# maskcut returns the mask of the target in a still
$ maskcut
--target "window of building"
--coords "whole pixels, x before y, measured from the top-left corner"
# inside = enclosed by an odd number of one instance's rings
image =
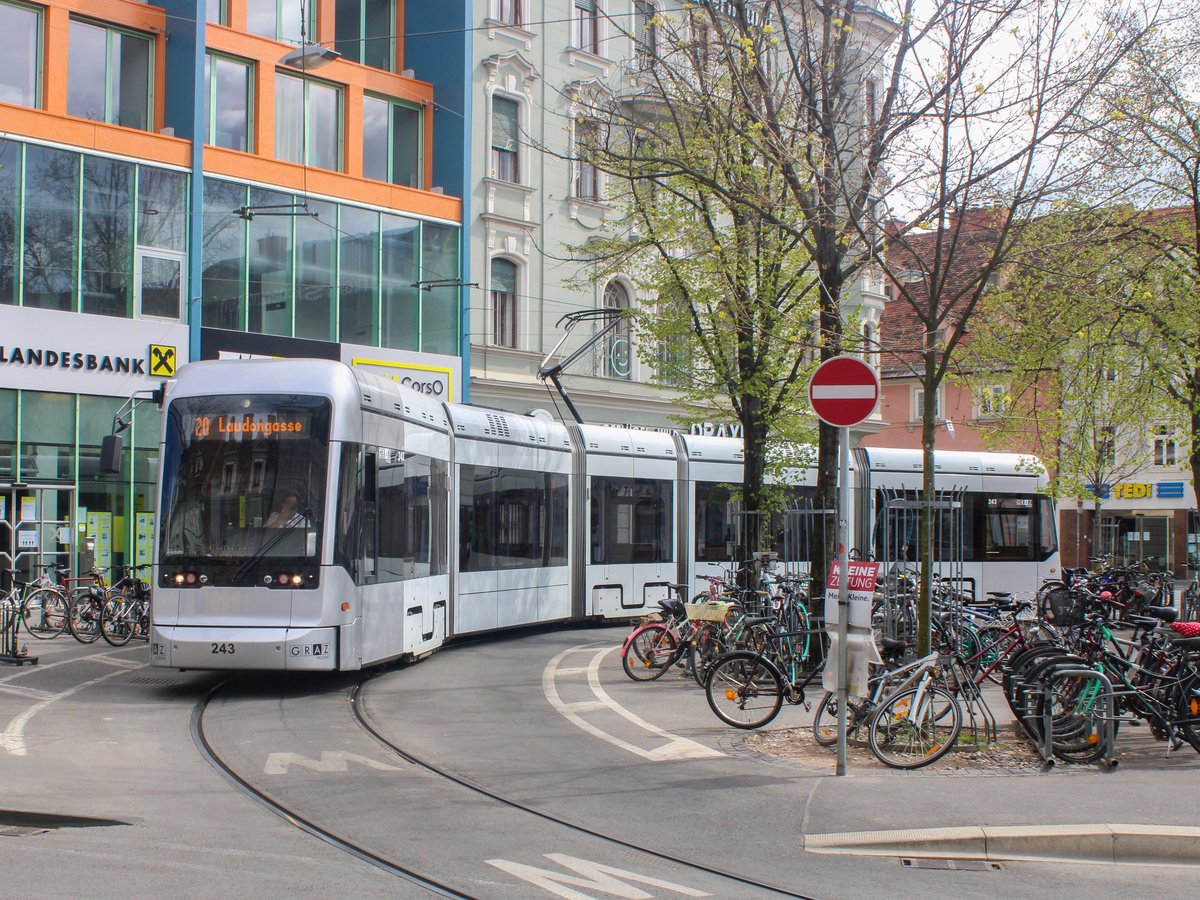
[[[327,341],[336,340],[335,299],[338,290],[336,276],[338,225],[338,208],[331,203],[309,199],[307,203],[310,215],[297,217],[296,222],[296,266],[295,309],[293,335],[299,338]]]
[[[317,4],[311,0],[307,3],[303,0],[245,0],[246,16],[246,29],[250,33],[298,44],[306,37],[311,37],[314,30],[314,11]]]
[[[206,21],[218,24],[229,24],[227,19],[228,13],[226,0],[206,0]]]
[[[276,158],[332,170],[340,169],[341,127],[341,92],[339,88],[325,83],[277,72],[276,77],[275,116],[275,136]]]
[[[150,126],[151,43],[148,38],[113,28],[76,20],[70,22],[67,111],[69,115],[145,130]]]
[[[205,75],[207,116],[205,142],[216,146],[243,151],[249,151],[251,95],[251,64],[209,53],[205,61]]]
[[[574,196],[578,199],[598,202],[601,198],[601,173],[590,156],[595,150],[599,137],[599,128],[593,121],[577,120],[575,128],[575,173]]]
[[[39,106],[40,97],[41,13],[36,9],[0,1],[0,33],[7,35],[4,64],[0,68],[0,102],[33,107]]]
[[[204,183],[202,306],[202,322],[203,326],[241,331],[245,329],[246,269],[246,243],[247,221],[235,212],[247,204],[246,186],[206,177]]]
[[[1116,466],[1116,426],[1103,426],[1100,430],[1100,437],[1097,443],[1097,458],[1099,465],[1109,468]]]
[[[624,286],[616,281],[611,281],[605,288],[603,296],[603,307],[620,315],[620,325],[605,339],[605,353],[603,371],[605,377],[627,380],[631,379],[632,360],[630,327],[626,313],[631,307],[629,295]]]
[[[80,310],[85,313],[127,318],[131,311],[133,256],[134,166],[130,163],[107,158],[86,156],[84,160],[82,189],[82,261]]]
[[[494,14],[495,20],[513,26],[519,26],[523,24],[523,0],[494,0]]]
[[[518,142],[520,105],[516,100],[493,95],[492,102],[491,136],[492,156],[492,176],[500,180],[519,184],[520,174]]]
[[[1178,458],[1178,443],[1175,437],[1175,429],[1168,425],[1163,424],[1158,426],[1155,431],[1154,446],[1154,465],[1163,467],[1176,465]]]
[[[639,68],[645,69],[652,65],[657,55],[657,33],[655,20],[656,10],[653,2],[646,0],[634,0],[633,8],[634,14],[632,37],[635,45],[635,58]]]
[[[865,111],[865,123],[869,133],[873,133],[877,119],[877,82],[872,78],[868,78],[865,83],[864,89]]]
[[[422,149],[422,117],[420,109],[406,104],[382,98],[365,96],[363,108],[363,173],[365,177],[412,187],[421,187],[423,182]]]
[[[379,214],[374,211],[344,205],[340,212],[339,295],[338,311],[339,317],[338,341],[374,347],[377,341],[378,326],[377,303],[379,278],[378,271],[379,245]]]
[[[425,282],[441,280],[442,284],[427,284],[421,292],[420,323],[421,351],[457,355],[461,344],[460,318],[461,306],[461,290],[457,283],[460,270],[460,232],[459,228],[423,221],[421,228],[421,277]]]
[[[913,421],[922,421],[924,413],[924,400],[925,392],[923,388],[917,387],[914,392],[914,410]],[[942,418],[941,402],[941,390],[935,391],[934,406],[934,417],[936,421]]]
[[[381,280],[381,346],[396,349],[419,350],[421,333],[421,291],[415,285],[420,277],[420,223],[415,220],[385,213],[382,217],[381,231],[382,251]],[[445,277],[440,274],[427,276],[433,278]]]
[[[29,144],[25,148],[23,236],[22,303],[26,306],[69,311],[73,309],[78,248],[77,243],[80,155],[53,148]]]
[[[492,342],[500,346],[513,348],[517,347],[517,266],[507,259],[495,259],[491,261],[490,284],[492,308]]]
[[[394,71],[394,48],[396,27],[396,14],[393,0],[336,0],[335,13],[335,49],[347,59],[387,71]]]
[[[1004,415],[1007,411],[1008,401],[1008,392],[1006,387],[1002,385],[992,385],[982,389],[978,399],[978,407],[979,415],[983,417],[992,417]]]
[[[573,35],[575,48],[600,56],[599,14],[596,0],[574,0],[574,26]]]
[[[18,212],[21,206],[20,181],[22,151],[20,143],[0,139],[0,304],[15,305],[18,298],[17,273],[18,249],[20,245],[19,223]]]

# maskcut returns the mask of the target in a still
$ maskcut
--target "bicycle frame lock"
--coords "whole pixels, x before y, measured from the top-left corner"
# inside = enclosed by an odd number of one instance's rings
[[[144,402],[153,402],[161,408],[166,391],[167,382],[163,381],[158,388],[135,391],[114,415],[112,432],[102,438],[99,462],[99,470],[101,474],[120,474],[123,451],[123,439],[120,433],[128,428],[132,420],[132,412],[137,405]]]

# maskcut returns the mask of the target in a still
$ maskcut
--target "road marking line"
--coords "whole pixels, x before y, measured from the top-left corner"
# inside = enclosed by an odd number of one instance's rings
[[[107,655],[98,655],[91,658],[93,661],[120,668],[130,671],[135,669],[144,667],[145,663],[139,663],[133,660],[128,660]]]
[[[11,720],[4,732],[0,732],[0,749],[9,755],[18,756],[27,756],[24,730],[29,720],[52,704],[68,697],[86,688],[112,678],[127,674],[128,669],[121,669],[80,684],[67,690],[51,696],[29,708]],[[139,668],[148,665],[143,663]]]
[[[45,671],[60,666],[78,662],[105,659],[134,648],[126,647],[100,654],[95,654],[84,656],[77,656],[51,663],[44,663],[26,668],[24,667],[19,671],[11,675],[0,677],[0,683],[9,682],[17,678]],[[137,664],[140,666],[145,664]]]
[[[574,647],[564,651],[550,661],[543,673],[543,691],[549,703],[565,718],[584,731],[604,741],[650,761],[668,761],[724,757],[722,752],[668,732],[640,718],[614,701],[599,683],[599,668],[601,660],[616,648],[610,647],[596,651],[593,647]],[[560,698],[555,681],[560,661],[570,653],[578,652],[582,649],[593,650],[594,656],[586,669],[589,685],[597,701],[582,701],[588,711],[603,708],[613,712],[635,725],[667,743],[654,749],[645,749],[615,736],[588,722],[575,712],[581,704],[565,702]]]

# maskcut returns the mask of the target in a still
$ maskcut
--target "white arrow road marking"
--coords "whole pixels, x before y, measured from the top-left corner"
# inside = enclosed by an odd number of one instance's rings
[[[316,760],[291,752],[269,753],[263,770],[266,775],[287,775],[289,766],[295,765],[318,772],[332,773],[348,771],[348,763],[353,763],[382,771],[400,771],[399,767],[380,762],[348,751],[322,751],[320,759]]]
[[[543,674],[543,689],[548,702],[563,716],[582,730],[615,746],[651,761],[669,761],[723,757],[722,752],[686,738],[672,734],[642,719],[613,700],[600,684],[599,671],[601,660],[617,648],[609,647],[596,650],[594,645],[580,645],[565,650],[549,662]],[[634,725],[667,743],[652,749],[637,746],[605,731],[584,719],[581,713],[603,710],[615,713]],[[556,679],[558,674],[586,672],[589,686],[595,699],[572,703],[563,702],[557,690]],[[571,653],[594,653],[591,663],[585,667],[559,668],[560,662]]]
[[[577,887],[628,900],[651,900],[655,896],[625,882],[634,882],[688,897],[708,897],[713,895],[689,887],[622,869],[562,854],[545,854],[545,858],[579,874],[573,875],[502,859],[488,859],[486,863],[566,900],[594,900],[593,895],[570,889]]]

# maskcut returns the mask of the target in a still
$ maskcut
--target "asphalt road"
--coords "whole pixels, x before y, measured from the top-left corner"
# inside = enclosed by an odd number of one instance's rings
[[[63,639],[30,647],[42,657],[38,668],[0,669],[0,833],[0,888],[0,897],[320,897],[432,896],[431,891],[395,871],[407,870],[463,895],[481,897],[767,897],[782,892],[811,897],[1052,896],[1128,897],[1151,890],[1159,897],[1193,897],[1196,869],[1187,867],[1018,862],[972,871],[904,867],[897,858],[827,855],[804,851],[804,835],[879,828],[1096,822],[1198,824],[1190,789],[1200,760],[1188,747],[1164,768],[1152,757],[1109,773],[1092,769],[994,777],[854,772],[842,780],[816,768],[769,761],[750,753],[708,710],[702,692],[673,675],[653,684],[634,684],[622,674],[616,654],[624,629],[595,628],[513,634],[447,648],[424,661],[363,676],[216,675],[148,669],[145,646],[81,648]],[[264,793],[282,808],[393,866],[388,872],[298,828],[247,793],[246,785]],[[11,811],[116,820],[125,824],[35,828]],[[207,760],[193,735],[196,721],[215,755],[245,783],[236,784]],[[803,709],[786,708],[775,726],[804,722]]]

